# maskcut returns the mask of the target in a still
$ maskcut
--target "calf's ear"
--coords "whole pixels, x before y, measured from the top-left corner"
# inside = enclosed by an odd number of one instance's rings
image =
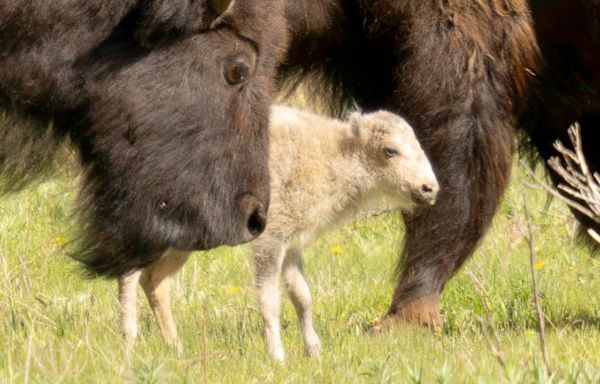
[[[348,116],[347,118],[348,122],[351,126],[351,130],[353,135],[357,138],[360,138],[362,134],[362,130],[361,125],[362,114],[359,112],[351,112]]]

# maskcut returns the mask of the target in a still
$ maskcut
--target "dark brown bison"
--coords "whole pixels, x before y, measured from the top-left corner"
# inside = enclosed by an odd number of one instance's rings
[[[532,1],[532,8],[537,36],[543,58],[543,62],[533,84],[530,101],[521,121],[538,153],[544,161],[557,154],[552,147],[553,142],[558,139],[565,143],[569,142],[566,128],[578,120],[580,124],[584,151],[591,170],[600,171],[600,152],[594,149],[600,142],[600,0],[582,0],[563,1],[556,0]],[[573,212],[584,225],[600,233],[600,225],[577,212]],[[560,181],[555,173],[549,169],[554,182]]]
[[[539,0],[530,4],[525,0],[439,0],[309,1],[288,1],[287,16],[292,39],[287,61],[281,70],[292,84],[307,79],[318,93],[332,99],[334,113],[354,103],[367,110],[385,108],[407,116],[433,164],[441,186],[436,205],[415,215],[405,215],[407,229],[405,246],[398,268],[398,282],[385,324],[404,322],[433,326],[442,325],[439,305],[440,295],[446,283],[473,253],[489,226],[510,177],[515,128],[520,117],[534,145],[545,159],[552,155],[551,143],[557,138],[563,138],[570,123],[580,120],[591,166],[598,171],[600,158],[592,149],[600,137],[600,2],[590,0]],[[536,29],[540,39],[542,56],[536,38]]]
[[[249,241],[262,232],[269,200],[267,157],[268,141],[267,130],[269,107],[275,92],[275,70],[287,47],[283,2],[276,0],[259,1],[117,0],[12,0],[0,2],[0,107],[4,115],[0,130],[0,173],[3,192],[20,189],[42,170],[61,140],[67,137],[79,153],[85,173],[81,209],[83,218],[80,248],[75,255],[97,274],[115,276],[142,267],[170,248],[185,250],[200,249]]]

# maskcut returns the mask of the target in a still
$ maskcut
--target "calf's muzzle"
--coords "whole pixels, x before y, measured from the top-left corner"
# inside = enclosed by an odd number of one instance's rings
[[[426,206],[435,204],[436,198],[439,191],[439,186],[436,180],[431,182],[427,182],[422,184],[418,187],[413,190],[412,195],[413,200],[418,204]]]

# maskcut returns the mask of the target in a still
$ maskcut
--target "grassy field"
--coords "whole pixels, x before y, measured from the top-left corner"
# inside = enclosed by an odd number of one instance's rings
[[[515,167],[513,182],[491,231],[474,257],[446,288],[441,302],[447,326],[437,335],[425,330],[399,329],[376,337],[365,335],[364,328],[387,310],[393,287],[392,273],[401,243],[401,218],[397,215],[374,218],[327,235],[305,251],[306,268],[314,295],[316,323],[324,348],[320,359],[305,359],[292,305],[285,298],[282,317],[284,342],[289,360],[281,367],[270,362],[264,350],[261,323],[254,301],[252,262],[247,247],[230,248],[195,254],[185,268],[175,288],[174,310],[186,352],[179,358],[163,344],[145,300],[140,301],[140,335],[130,369],[124,367],[124,344],[118,332],[116,282],[84,279],[77,264],[64,255],[62,248],[69,241],[70,209],[77,185],[67,171],[20,194],[0,199],[0,383],[166,382],[281,383],[313,382],[317,383],[548,382],[597,382],[600,378],[600,262],[570,242],[569,234],[573,221],[565,207],[556,200],[547,206],[545,193],[525,188],[523,172]],[[542,307],[547,319],[547,339],[551,373],[546,370],[540,352],[532,295],[528,247],[525,234],[524,202],[532,215]],[[485,336],[496,328],[499,341],[494,343],[506,362],[503,367],[488,344]],[[482,296],[478,295],[468,274],[474,275],[483,285]],[[486,316],[481,296],[489,308],[491,316]]]

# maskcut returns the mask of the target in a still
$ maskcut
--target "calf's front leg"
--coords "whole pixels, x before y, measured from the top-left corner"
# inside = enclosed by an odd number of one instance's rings
[[[295,308],[298,318],[303,339],[306,353],[309,357],[315,357],[319,355],[321,347],[320,340],[313,326],[312,309],[312,299],[309,287],[304,275],[301,251],[295,248],[292,248],[287,251],[282,268],[283,278],[289,295]]]
[[[285,251],[283,246],[279,244],[271,244],[271,246],[266,246],[262,243],[258,243],[253,247],[256,267],[256,291],[259,310],[263,319],[267,352],[272,359],[278,362],[283,362],[285,359],[285,352],[281,341],[280,330],[280,299],[279,282],[282,262],[284,257]]]
[[[129,359],[129,357],[138,333],[137,316],[137,304],[136,289],[140,279],[142,271],[138,270],[127,275],[120,277],[118,281],[119,291],[120,315],[120,330],[126,342],[126,354]]]

